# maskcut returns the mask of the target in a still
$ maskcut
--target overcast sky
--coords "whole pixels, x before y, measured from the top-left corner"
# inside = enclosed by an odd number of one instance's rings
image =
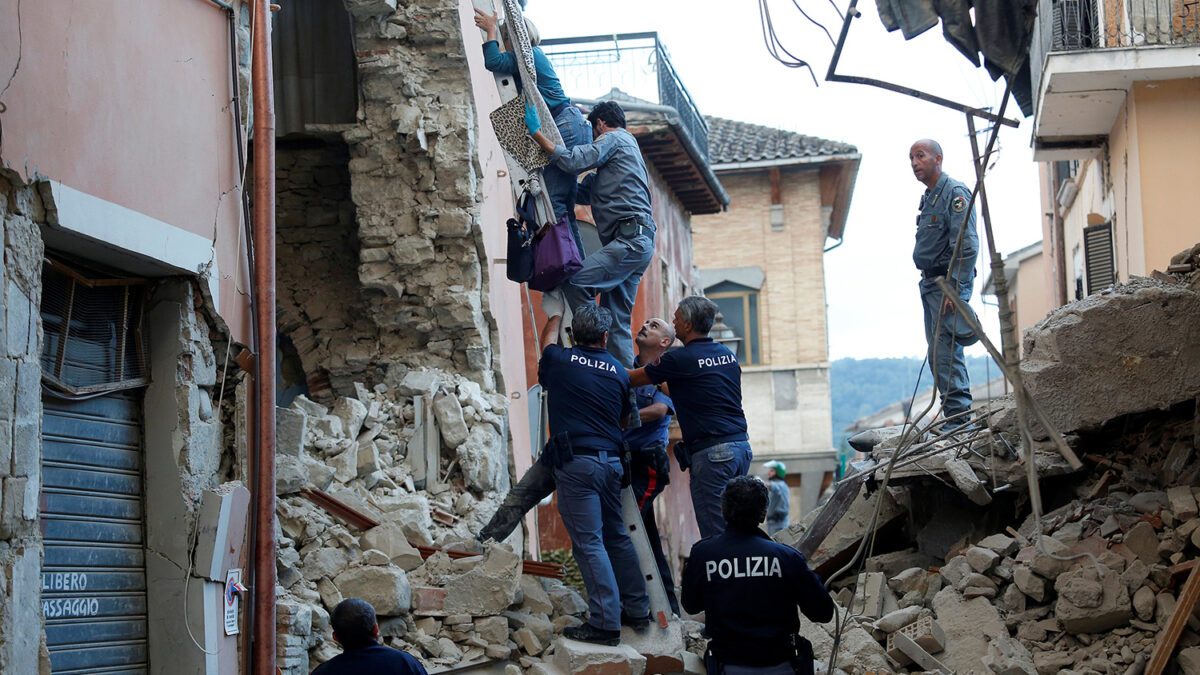
[[[767,0],[775,28],[785,47],[812,64],[821,86],[815,86],[807,70],[786,68],[771,58],[764,45],[757,1],[743,0],[606,0],[600,4],[548,0],[529,0],[526,11],[545,38],[648,31],[658,31],[680,76],[703,114],[775,127],[856,145],[863,157],[851,205],[844,244],[825,256],[831,359],[924,355],[925,345],[917,284],[920,276],[910,261],[918,202],[924,187],[913,178],[906,155],[914,139],[935,138],[944,146],[944,171],[969,184],[973,182],[966,123],[963,114],[874,87],[823,81],[834,47],[827,35],[802,17],[790,0]],[[976,69],[943,39],[940,25],[911,41],[883,29],[872,0],[863,0],[837,72],[872,77],[915,87],[950,99],[981,107],[998,106],[1004,82],[993,83],[983,69]],[[1022,119],[1014,101],[1007,116],[1023,120],[1019,128],[1003,128],[998,143],[1001,150],[987,182],[997,247],[1003,255],[1041,239],[1037,170],[1029,144],[1031,120]],[[829,0],[796,0],[836,38],[842,22]],[[978,293],[985,275],[978,274],[972,303],[998,345],[997,313],[982,303]],[[587,84],[563,82],[568,95],[590,99],[604,92],[586,90]],[[980,218],[980,269],[987,263],[983,229]],[[978,344],[967,353],[984,354]],[[835,0],[843,11],[847,0]]]

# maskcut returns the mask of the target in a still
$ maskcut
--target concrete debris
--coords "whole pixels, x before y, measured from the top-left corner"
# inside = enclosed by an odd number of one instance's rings
[[[1148,661],[1160,632],[1173,614],[1185,575],[1171,566],[1200,559],[1200,495],[1199,417],[1195,398],[1166,408],[1119,417],[1067,438],[1086,463],[1083,472],[1062,471],[1040,485],[1046,511],[1039,520],[1028,514],[1027,486],[1012,467],[1018,460],[989,446],[997,442],[1023,453],[1018,437],[1000,429],[977,430],[965,449],[937,453],[938,438],[926,446],[937,461],[922,465],[927,471],[896,477],[886,487],[867,483],[850,513],[869,511],[878,495],[890,524],[876,529],[875,554],[860,562],[860,573],[832,580],[830,591],[850,612],[834,672],[940,672],[1022,674],[1135,672]],[[840,553],[839,568],[855,551],[869,522],[848,514],[816,550]],[[1181,636],[1176,661],[1181,673],[1200,668],[1200,620],[1193,619]],[[951,480],[955,463],[967,470],[993,498],[988,505],[971,500],[961,481]],[[860,464],[878,481],[895,449],[892,435],[874,445],[874,464]],[[828,664],[832,645],[821,626],[801,631],[813,643],[818,659]],[[1039,444],[1033,455],[1038,466],[1057,465],[1049,444]],[[807,525],[802,523],[776,535],[784,543],[800,541]],[[943,559],[909,564],[934,550],[944,551]],[[884,648],[887,666],[878,665],[876,647]],[[916,541],[921,550],[893,549]],[[887,570],[882,584],[873,576]]]

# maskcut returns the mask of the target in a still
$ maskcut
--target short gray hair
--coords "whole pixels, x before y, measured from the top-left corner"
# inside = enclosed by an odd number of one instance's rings
[[[573,315],[571,324],[572,336],[576,343],[589,346],[599,345],[605,333],[609,331],[613,321],[612,313],[607,309],[592,303],[585,303],[573,309]]]
[[[682,320],[692,326],[692,330],[701,335],[707,335],[714,324],[718,308],[714,302],[702,296],[690,296],[681,300],[678,307]]]

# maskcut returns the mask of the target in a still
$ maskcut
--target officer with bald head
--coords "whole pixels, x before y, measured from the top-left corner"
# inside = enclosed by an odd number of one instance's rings
[[[978,245],[974,210],[971,206],[971,189],[942,171],[943,152],[939,142],[923,138],[911,145],[909,157],[914,177],[927,187],[920,201],[913,260],[922,276],[919,286],[923,307],[930,368],[934,376],[935,386],[941,397],[943,417],[951,418],[944,428],[951,429],[967,423],[972,399],[962,345],[977,341],[936,282],[937,277],[945,277],[963,300],[968,301],[972,294]],[[965,228],[962,244],[958,259],[952,259],[958,235]]]

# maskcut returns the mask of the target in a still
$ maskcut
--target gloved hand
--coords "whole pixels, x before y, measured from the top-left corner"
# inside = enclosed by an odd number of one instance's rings
[[[555,289],[542,294],[542,308],[548,318],[556,316],[563,316],[566,308],[564,295],[561,289]]]
[[[541,126],[539,117],[536,109],[532,103],[527,101],[525,111],[525,123],[529,131],[530,135],[532,135],[539,131]]]

